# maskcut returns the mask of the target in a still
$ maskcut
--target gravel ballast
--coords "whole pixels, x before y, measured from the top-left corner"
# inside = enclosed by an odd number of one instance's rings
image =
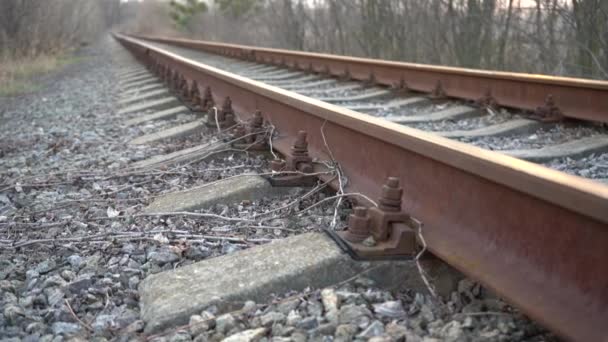
[[[187,121],[191,116],[183,116],[169,122],[158,121],[135,127],[126,127],[123,123],[127,118],[117,114],[119,95],[115,86],[122,69],[139,65],[116,43],[108,39],[100,45],[81,51],[82,61],[52,75],[46,88],[36,95],[0,102],[2,118],[0,220],[0,338],[31,341],[61,341],[62,337],[78,336],[82,339],[119,340],[123,336],[139,336],[144,326],[139,315],[138,283],[149,274],[172,269],[215,256],[230,253],[292,235],[316,230],[329,225],[335,214],[331,201],[303,211],[328,195],[323,191],[316,191],[303,198],[311,189],[303,189],[277,198],[215,206],[196,215],[138,216],[153,199],[165,193],[184,190],[247,173],[269,173],[268,162],[264,156],[232,151],[219,157],[177,166],[172,165],[152,170],[131,170],[129,164],[152,156],[225,139],[212,129],[190,136],[152,145],[130,146],[128,142],[138,136]],[[339,213],[337,222],[341,224],[345,214]]]

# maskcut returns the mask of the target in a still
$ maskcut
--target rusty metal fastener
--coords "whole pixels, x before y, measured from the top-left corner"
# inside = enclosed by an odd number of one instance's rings
[[[211,110],[215,105],[215,103],[211,89],[208,85],[205,89],[203,97],[203,101],[201,107],[203,111],[207,111]]]
[[[348,230],[344,233],[343,238],[348,241],[356,243],[361,242],[370,236],[369,225],[369,218],[367,215],[367,208],[359,206],[354,208],[354,212],[349,216],[348,225]]]
[[[238,125],[233,132],[233,138],[237,139],[242,137],[243,138],[233,143],[233,147],[239,149],[245,149],[253,151],[260,151],[269,149],[267,142],[267,132],[264,131],[264,120],[260,111],[256,110],[252,118],[249,120],[248,125]]]
[[[222,129],[234,126],[236,124],[234,111],[232,108],[232,102],[230,97],[226,97],[222,106],[221,110],[216,111],[209,108],[207,112],[207,118],[206,125],[209,127],[217,127],[217,124]]]
[[[274,175],[268,179],[275,186],[312,186],[316,182],[316,178],[310,174],[314,170],[311,158],[308,153],[308,148],[307,135],[306,131],[299,131],[295,141],[291,148],[291,153],[285,156],[285,161],[277,162],[279,161],[274,161],[270,164],[274,171],[295,171],[300,173],[298,174]]]
[[[564,121],[565,117],[562,112],[556,104],[553,97],[550,93],[546,98],[545,105],[541,107],[537,107],[535,114],[536,118],[543,122],[557,122]]]
[[[484,94],[484,96],[477,100],[476,99],[476,104],[482,108],[498,108],[498,103],[494,97],[492,95],[491,89],[488,88]]]
[[[401,256],[412,257],[417,252],[416,229],[412,219],[401,207],[401,199],[403,192],[398,178],[389,177],[382,188],[382,194],[378,201],[378,206],[367,209],[361,208],[355,208],[355,212],[349,218],[349,225],[347,230],[338,234],[360,258],[373,258],[395,256]],[[375,244],[363,244],[370,236],[374,239]]]
[[[299,131],[296,140],[293,145],[291,149],[291,155],[287,156],[287,159],[286,159],[288,167],[292,170],[300,171],[304,173],[311,173],[313,169],[312,163],[312,159],[308,153],[308,148],[307,135],[306,131]]]
[[[392,84],[392,87],[395,92],[399,94],[406,94],[410,92],[410,89],[407,83],[403,77],[401,77],[399,81]]]
[[[193,110],[197,110],[197,111],[201,109],[202,101],[198,84],[196,80],[193,80],[191,84],[189,95],[189,96],[191,100],[191,109]]]
[[[180,81],[180,94],[183,101],[190,102],[191,100],[190,93],[190,89],[188,83],[188,82],[184,76],[182,74]]]
[[[446,94],[444,89],[443,88],[442,83],[439,79],[436,84],[430,95],[431,98],[437,99],[441,99],[446,97]]]

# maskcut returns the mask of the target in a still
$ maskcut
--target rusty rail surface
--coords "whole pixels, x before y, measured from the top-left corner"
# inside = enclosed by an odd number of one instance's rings
[[[432,253],[499,294],[530,316],[566,338],[583,341],[605,341],[608,329],[608,187],[527,162],[361,114],[242,77],[193,61],[127,36],[116,35],[117,39],[144,63],[163,65],[180,74],[191,84],[195,80],[201,88],[210,87],[217,100],[230,95],[235,110],[243,120],[259,109],[265,118],[275,126],[282,138],[276,138],[272,145],[282,154],[288,154],[294,137],[300,129],[308,132],[309,152],[313,158],[330,160],[321,130],[322,126],[328,146],[349,179],[348,192],[360,192],[376,199],[387,176],[398,177],[404,190],[402,197],[405,210],[424,224],[424,237]]]
[[[260,62],[276,64],[339,76],[346,74],[353,79],[364,81],[371,78],[379,84],[404,87],[415,91],[439,94],[460,99],[476,101],[493,101],[501,106],[545,113],[550,112],[572,118],[608,123],[608,82],[585,79],[479,70],[397,62],[286,50],[265,48],[182,39],[178,39],[143,36],[136,36],[137,38]]]

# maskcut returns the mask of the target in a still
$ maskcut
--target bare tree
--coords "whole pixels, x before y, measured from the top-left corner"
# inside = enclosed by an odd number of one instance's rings
[[[597,78],[608,78],[608,0],[536,0],[524,2],[520,0],[256,0],[207,0],[209,11],[192,19],[190,37],[238,43],[379,58],[421,63],[439,64],[475,68],[529,72]],[[180,35],[164,25],[161,19],[155,21],[155,25],[133,22],[127,27],[135,32],[167,32]],[[142,11],[155,5],[157,16],[169,16],[166,3],[148,0],[136,4]],[[15,27],[10,19],[6,25]]]

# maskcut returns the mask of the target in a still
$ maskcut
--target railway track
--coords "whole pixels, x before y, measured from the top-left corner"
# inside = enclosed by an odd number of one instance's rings
[[[438,96],[432,94],[445,92],[434,88],[431,94],[391,89],[376,82],[353,80],[346,76],[319,75],[306,71],[295,70],[287,66],[260,66],[256,63],[240,62],[235,63],[235,59],[200,53],[195,50],[157,43],[156,46],[237,74],[339,106],[449,138],[537,163],[604,183],[608,182],[608,153],[608,130],[596,123],[606,120],[595,116],[596,122],[568,120],[556,104],[545,105],[543,112],[543,99],[537,102],[540,109],[505,108],[498,105],[499,101],[488,95],[470,95],[466,99],[448,98],[446,94]],[[599,88],[603,82],[571,81],[572,85],[591,83]],[[286,56],[281,54],[272,58],[282,64]],[[604,109],[589,109],[596,115]],[[594,105],[600,100],[588,99]],[[577,111],[567,116],[576,118]],[[552,98],[551,89],[546,92]]]
[[[348,191],[382,199],[380,211],[362,210],[356,215],[374,222],[359,230],[356,217],[351,219],[348,233],[336,238],[359,258],[412,255],[416,249],[411,245],[424,243],[432,253],[492,289],[532,317],[563,336],[575,340],[604,340],[608,315],[608,275],[605,271],[608,239],[608,188],[602,184],[606,169],[594,160],[605,160],[606,132],[603,126],[586,122],[558,123],[562,117],[605,123],[606,83],[418,66],[341,57],[180,40],[142,39],[117,35],[117,39],[144,63],[173,85],[174,90],[204,109],[210,125],[222,126],[235,113],[238,121],[246,121],[258,110],[277,132],[271,146],[287,160],[275,166],[306,173],[323,173],[323,165],[302,168],[298,147],[307,144],[310,159],[338,163],[347,180]],[[539,165],[546,165],[598,180],[599,182],[574,176]],[[472,104],[472,100],[501,105],[482,109]],[[364,245],[359,237],[372,234],[375,246]],[[403,212],[389,216],[400,196]],[[231,103],[234,113],[220,104]],[[385,85],[398,85],[398,93]],[[333,185],[339,190],[342,186],[333,179]],[[536,115],[541,122],[529,119]]]

